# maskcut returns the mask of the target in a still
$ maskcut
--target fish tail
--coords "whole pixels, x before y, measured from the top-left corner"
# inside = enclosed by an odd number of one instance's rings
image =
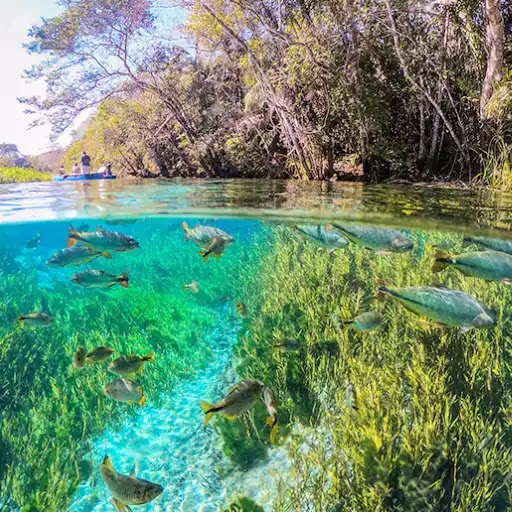
[[[127,288],[129,287],[129,275],[130,271],[127,271],[118,278],[119,283],[124,287]]]
[[[20,316],[19,318],[18,316],[17,323],[18,327],[22,327],[24,322],[25,318],[24,316]]]
[[[206,426],[211,420],[217,411],[215,405],[205,401],[201,401],[201,407],[205,414],[204,423],[203,421],[203,426]]]
[[[142,406],[146,405],[147,401],[143,393],[139,401],[138,400],[138,404]]]
[[[211,252],[212,251],[206,250],[208,251],[199,251],[199,253],[203,259],[205,263],[208,263],[208,258]]]
[[[341,320],[341,324],[344,325],[351,325],[355,322],[354,321],[353,319],[348,319],[350,320]]]
[[[112,253],[108,252],[106,252],[102,253],[103,256],[108,259],[112,259],[113,257]]]
[[[155,363],[155,353],[156,352],[152,351],[144,357],[144,360],[150,362]]]
[[[68,239],[67,246],[68,248],[73,246],[77,243],[79,239],[77,230],[71,226],[69,226],[68,235]]]
[[[190,229],[187,222],[183,221],[182,224],[182,226],[185,232],[185,236],[187,243],[190,239]]]
[[[130,508],[125,504],[113,497],[111,501],[115,508],[117,512],[132,512]]]
[[[278,419],[279,418],[270,416],[266,418],[266,422],[270,427],[271,428],[270,433],[270,440],[271,444],[275,444],[276,439],[278,430]]]

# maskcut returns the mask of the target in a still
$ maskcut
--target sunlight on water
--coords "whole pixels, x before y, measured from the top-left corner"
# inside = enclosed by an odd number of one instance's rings
[[[509,474],[512,463],[512,364],[510,308],[512,301],[512,241],[484,236],[475,229],[453,230],[459,207],[448,208],[430,219],[434,206],[419,197],[401,198],[422,214],[384,211],[399,230],[369,223],[378,207],[367,199],[381,194],[347,187],[343,212],[363,212],[367,224],[348,223],[335,207],[333,189],[319,195],[316,208],[313,193],[297,192],[294,198],[276,182],[260,202],[266,205],[259,215],[255,200],[265,187],[256,183],[251,191],[237,182],[220,187],[186,183],[177,186],[159,185],[93,188],[86,199],[80,186],[62,188],[59,198],[53,189],[35,185],[32,198],[12,188],[0,198],[0,316],[0,511],[114,512],[113,496],[136,511],[244,512],[410,510],[508,510],[512,493]],[[510,213],[483,202],[477,208],[480,226],[506,228]],[[176,215],[199,206],[210,215]],[[242,220],[244,200],[253,207]],[[282,208],[265,215],[271,202]],[[147,493],[134,498],[137,484]],[[313,224],[303,218],[319,215]],[[425,228],[417,228],[426,215]]]

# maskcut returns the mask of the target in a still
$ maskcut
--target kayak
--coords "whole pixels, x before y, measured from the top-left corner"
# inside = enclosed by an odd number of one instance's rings
[[[97,180],[101,180],[105,179],[106,180],[116,179],[116,175],[106,176],[102,173],[92,173],[88,174],[71,174],[60,176],[55,176],[53,181],[76,181]]]

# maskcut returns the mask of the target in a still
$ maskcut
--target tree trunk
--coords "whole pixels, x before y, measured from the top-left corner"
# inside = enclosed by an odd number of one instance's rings
[[[502,78],[504,53],[504,22],[500,4],[500,0],[485,0],[485,8],[487,25],[486,30],[487,60],[487,68],[485,77],[483,82],[480,100],[480,116],[482,120],[489,119],[488,104],[493,92],[493,84],[499,82]]]

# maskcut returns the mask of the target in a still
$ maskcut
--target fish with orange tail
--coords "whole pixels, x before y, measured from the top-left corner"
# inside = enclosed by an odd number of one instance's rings
[[[72,282],[85,288],[111,288],[116,285],[119,284],[125,288],[129,288],[129,270],[120,276],[113,275],[101,270],[88,270],[86,271],[77,273],[71,278]]]
[[[92,232],[79,231],[71,227],[69,228],[68,241],[67,247],[71,247],[78,243],[80,243],[101,253],[124,252],[134,250],[140,247],[139,242],[132,237],[119,232],[109,231],[100,226],[96,226],[96,231]]]
[[[219,414],[229,420],[232,421],[251,409],[260,398],[265,386],[261,381],[253,379],[246,379],[231,388],[228,394],[218,402],[214,404],[202,401],[201,406],[205,415],[204,420],[204,426],[206,426],[215,414]]]
[[[186,222],[182,222],[182,226],[185,232],[185,237],[187,241],[192,240],[200,249],[199,253],[207,263],[209,256],[220,258],[224,255],[225,249],[235,241],[234,237],[225,232],[221,229],[209,226],[203,226],[199,225],[194,228],[190,228]]]
[[[129,505],[142,505],[150,502],[159,496],[164,490],[161,485],[137,477],[135,467],[131,471],[130,475],[123,475],[114,469],[111,459],[107,454],[100,467],[101,477],[113,495],[112,502],[118,512],[131,512]]]

